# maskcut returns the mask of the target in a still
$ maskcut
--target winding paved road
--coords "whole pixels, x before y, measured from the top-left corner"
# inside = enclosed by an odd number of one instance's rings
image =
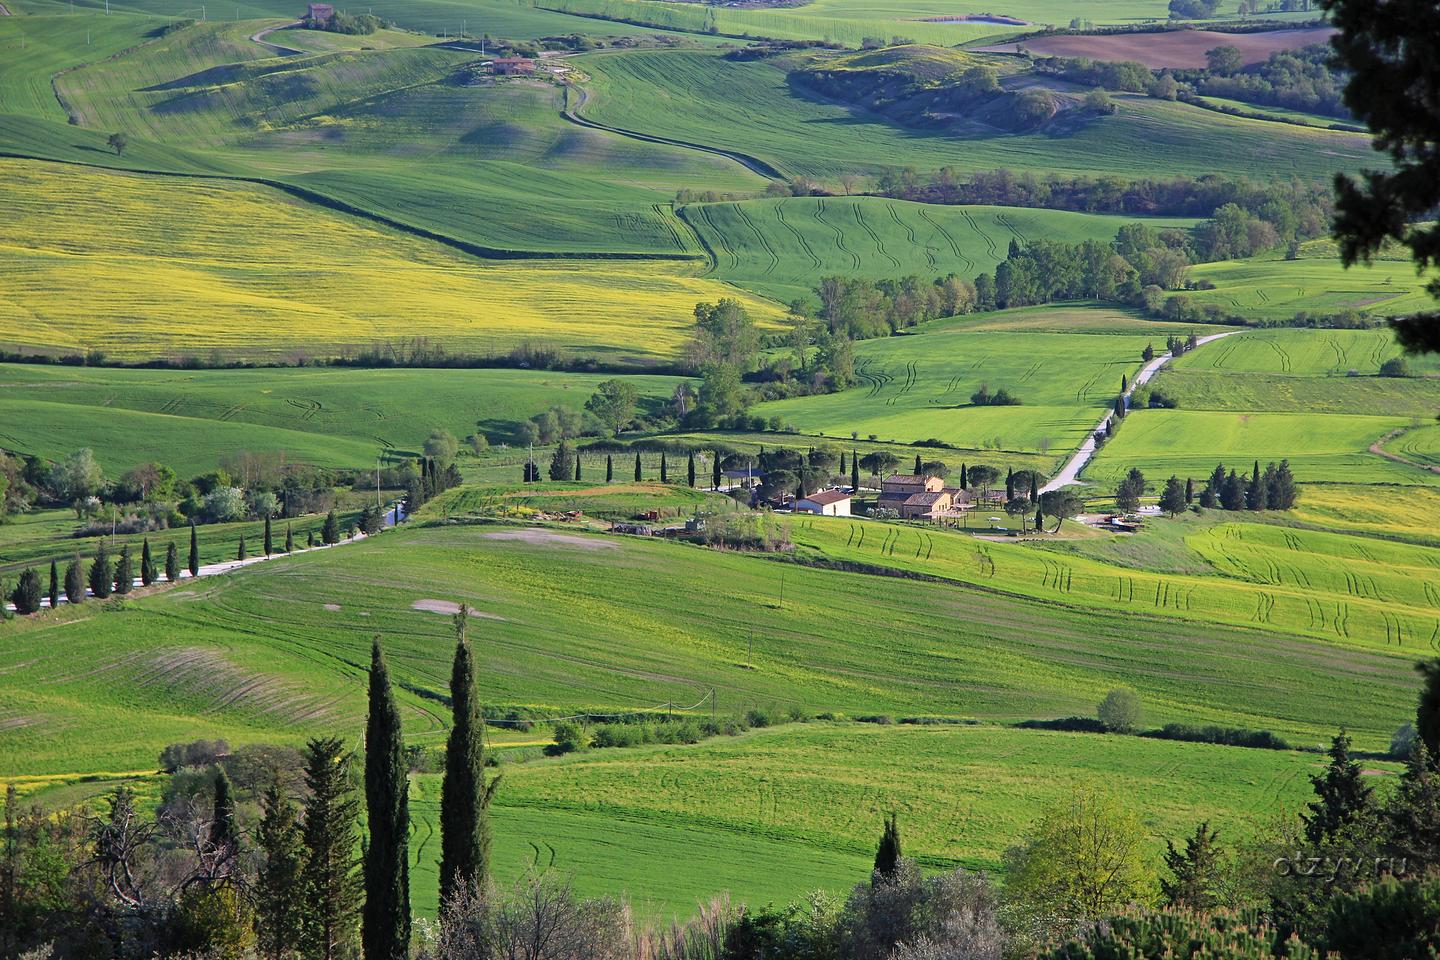
[[[1113,409],[1104,415],[1095,428],[1090,431],[1082,445],[1058,473],[1041,488],[1041,493],[1080,483],[1079,475],[1093,457],[1096,450],[1095,433],[1105,428],[1114,416]],[[1173,359],[1172,353],[1167,352],[1149,361],[1125,391],[1124,396],[1128,399],[1136,387],[1146,383],[1168,362]],[[1197,347],[1243,331],[1232,330],[1199,338],[1195,341]]]

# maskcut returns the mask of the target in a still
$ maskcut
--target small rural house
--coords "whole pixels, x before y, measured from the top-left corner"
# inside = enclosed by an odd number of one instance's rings
[[[493,73],[500,75],[534,75],[536,68],[536,62],[532,59],[524,57],[500,57],[491,61],[490,65]]]
[[[327,23],[334,17],[335,13],[333,5],[324,3],[309,3],[305,19],[312,24],[319,25]]]
[[[842,491],[833,489],[819,492],[796,501],[793,507],[794,511],[827,516],[851,516],[851,495]]]
[[[928,493],[937,493],[943,490],[945,484],[941,478],[896,474],[882,480],[880,495],[876,504],[877,508],[899,511],[901,506],[912,496]]]
[[[942,478],[896,474],[883,480],[876,508],[893,510],[900,519],[921,520],[939,520],[946,517],[952,517],[972,506],[969,492],[957,487],[946,487]]]

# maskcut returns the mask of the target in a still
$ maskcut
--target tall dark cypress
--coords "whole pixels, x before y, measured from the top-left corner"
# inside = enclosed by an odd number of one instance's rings
[[[877,881],[883,881],[894,877],[897,872],[902,853],[897,814],[892,811],[886,819],[884,830],[876,852],[873,877]]]
[[[691,451],[688,458],[687,477],[689,487],[694,488],[696,484],[696,469],[695,456],[693,451]]]
[[[642,470],[641,455],[638,450],[635,457],[634,472],[634,480],[638,482],[642,480]]]
[[[188,568],[191,576],[198,576],[198,572],[200,567],[199,559],[197,529],[193,520],[190,525],[190,540],[188,562]]]
[[[293,529],[291,524],[287,523],[284,552],[288,554],[293,552],[295,548],[294,544]]]
[[[142,585],[149,586],[154,583],[157,578],[157,573],[148,538],[143,538],[142,543],[142,548],[140,569]]]
[[[858,458],[852,449],[850,462],[851,482],[852,492],[858,494],[860,489],[859,478],[860,476]]]
[[[445,772],[442,785],[440,820],[441,833],[440,896],[442,905],[449,902],[457,892],[471,885],[482,885],[488,880],[491,838],[487,811],[499,778],[486,785],[484,777],[483,720],[478,698],[472,653],[465,635],[466,618],[463,612],[456,617],[457,643],[451,677],[452,727],[447,745]]]
[[[355,871],[356,824],[359,811],[350,780],[350,758],[339,738],[313,739],[307,745],[306,783],[310,793],[305,805],[303,836],[306,854],[302,872],[305,912],[301,934],[301,956],[306,960],[338,960],[351,954],[355,930],[355,914],[360,892]]]
[[[722,484],[723,476],[721,457],[718,451],[712,451],[712,489],[719,490]]]
[[[962,490],[968,490],[968,471],[967,466],[963,461],[960,474],[960,486]]]
[[[605,481],[607,484],[613,482],[613,456],[607,453],[606,461]]]
[[[264,521],[263,546],[263,554],[268,557],[272,555],[273,551],[272,528],[272,523],[271,518],[267,515]]]
[[[1007,502],[1015,499],[1014,473],[1012,468],[1007,467],[1006,486],[1006,498]]]
[[[840,456],[840,461],[838,469],[839,474],[844,475],[848,470],[847,465],[846,452],[842,450]]]
[[[362,917],[362,945],[364,960],[408,960],[411,929],[408,865],[408,766],[406,762],[400,719],[378,637],[373,640],[369,692],[369,716],[366,731],[365,782],[369,835],[364,868],[365,900]]]
[[[167,582],[173,582],[179,579],[180,571],[178,556],[178,550],[174,541],[170,541],[167,545],[165,563],[165,575]]]
[[[921,455],[917,453],[915,458],[914,473],[917,476],[922,474],[923,469]]]
[[[575,458],[574,475],[573,479],[578,482],[582,480],[582,469],[581,465],[582,459],[578,451],[577,452]]]
[[[661,483],[668,483],[668,472],[667,457],[665,451],[662,450],[660,464],[660,479]]]
[[[1040,489],[1042,485],[1040,474],[1036,471],[1031,470],[1029,478],[1030,482],[1029,489],[1029,496],[1031,504],[1038,504],[1039,500]]]
[[[210,842],[217,854],[217,860],[223,873],[227,873],[230,866],[239,852],[239,835],[235,815],[235,804],[230,782],[223,768],[217,768],[214,785],[214,792],[210,833]]]
[[[242,533],[239,539],[237,550],[236,559],[242,561],[247,559],[247,551],[245,539]]]
[[[114,581],[114,593],[122,595],[127,594],[133,586],[133,572],[129,544],[123,544],[115,566]]]
[[[256,831],[256,843],[260,857],[253,894],[256,910],[257,953],[266,960],[282,960],[291,954],[302,935],[302,924],[306,908],[301,872],[305,862],[305,851],[295,805],[286,794],[277,772],[261,799],[262,817]]]
[[[52,559],[49,583],[49,591],[50,605],[51,609],[58,607],[60,594],[60,585],[58,563]]]
[[[85,580],[82,571],[82,562],[78,554],[67,566],[65,574],[65,590],[67,601],[72,604],[82,603],[85,599]]]

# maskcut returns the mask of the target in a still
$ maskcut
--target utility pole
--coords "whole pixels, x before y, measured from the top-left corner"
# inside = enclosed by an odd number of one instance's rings
[[[376,486],[377,508],[382,507],[380,488],[380,459],[377,457],[375,478]]]

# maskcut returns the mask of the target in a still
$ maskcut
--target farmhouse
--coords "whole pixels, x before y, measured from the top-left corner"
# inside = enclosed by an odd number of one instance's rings
[[[307,12],[304,19],[313,24],[317,25],[327,23],[333,18],[335,13],[333,5],[324,3],[310,3],[307,8]]]
[[[842,491],[833,489],[819,492],[796,501],[793,508],[797,512],[805,512],[819,515],[834,516],[851,516],[851,495]]]
[[[536,68],[536,62],[532,59],[524,57],[500,57],[491,61],[490,65],[492,72],[498,75],[534,75]]]
[[[877,502],[877,508],[899,511],[900,506],[909,498],[919,494],[941,492],[945,486],[942,478],[896,474],[883,479],[881,485],[881,492]]]
[[[893,510],[901,519],[936,520],[956,516],[972,506],[970,492],[956,487],[946,487],[942,478],[899,474],[883,479],[881,493],[876,505],[880,509]]]

